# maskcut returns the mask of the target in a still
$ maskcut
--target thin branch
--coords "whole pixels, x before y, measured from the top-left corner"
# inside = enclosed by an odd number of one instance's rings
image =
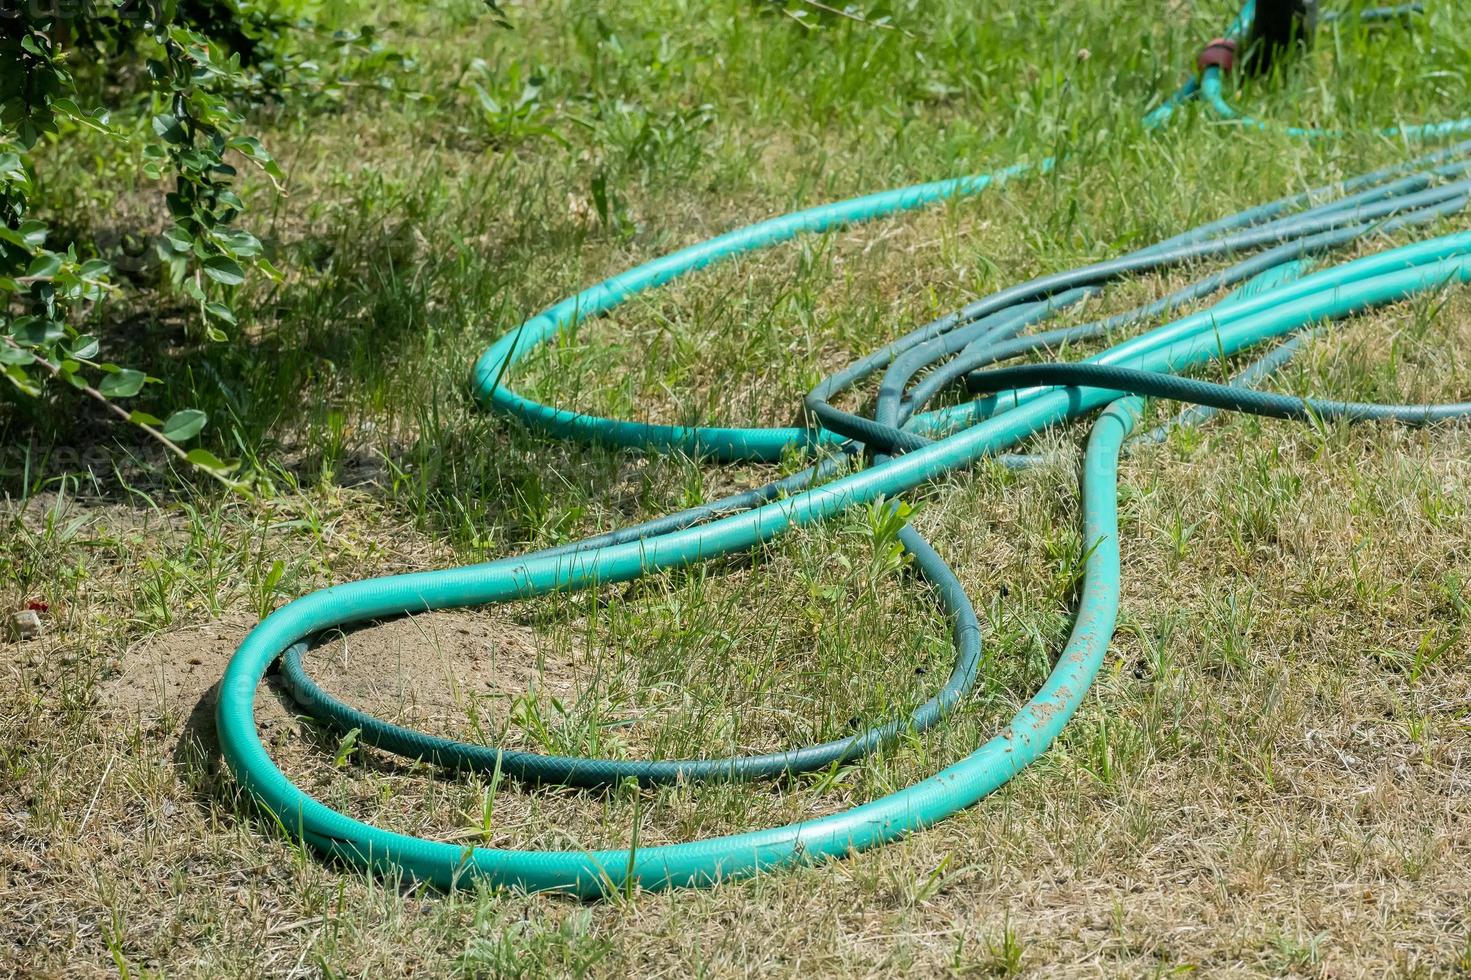
[[[187,452],[157,429],[150,425],[133,420],[131,413],[110,399],[98,389],[84,382],[79,386],[68,379],[58,366],[52,364],[44,358],[37,356],[34,362],[50,374],[55,380],[69,384],[91,397],[108,411],[126,423],[137,425],[150,435],[181,460],[189,463]],[[9,336],[0,337],[12,349],[35,355]]]
[[[914,37],[911,33],[892,24],[874,21],[845,9],[840,9],[829,5],[818,0],[800,0],[806,5],[825,12],[833,14],[870,27],[886,30],[896,30],[908,37]]]

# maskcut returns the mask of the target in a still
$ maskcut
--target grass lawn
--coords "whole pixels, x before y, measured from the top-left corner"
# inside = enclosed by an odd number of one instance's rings
[[[344,0],[312,8],[329,26],[374,23],[405,64],[318,37],[303,40],[344,82],[334,97],[260,111],[251,123],[289,175],[283,197],[246,177],[252,227],[286,277],[251,287],[234,342],[201,346],[170,299],[146,291],[98,313],[157,377],[139,407],[200,406],[210,412],[209,448],[239,460],[256,493],[237,494],[173,465],[76,399],[0,401],[0,604],[49,603],[42,638],[0,644],[0,975],[503,975],[1456,976],[1471,967],[1471,429],[1292,424],[1229,415],[1123,458],[1119,483],[1124,589],[1120,627],[1097,685],[1051,752],[998,793],[928,832],[851,859],[700,891],[622,895],[599,903],[471,889],[446,894],[332,865],[295,845],[238,794],[214,743],[212,688],[243,635],[273,607],[330,583],[497,558],[625,525],[773,478],[780,466],[723,466],[559,443],[477,410],[466,393],[471,360],[517,321],[603,277],[736,226],[813,203],[1060,155],[1058,171],[905,217],[802,240],[692,276],[590,323],[515,371],[519,389],[559,405],[666,423],[789,424],[818,378],[925,320],[1009,283],[1113,255],[1256,203],[1405,158],[1412,149],[1372,134],[1313,143],[1221,125],[1191,110],[1158,134],[1137,125],[1235,11],[1229,0],[1075,0],[1030,4],[875,0],[842,17],[800,0],[560,0],[506,5],[514,30],[497,28],[473,0],[397,6]],[[443,734],[550,752],[669,757],[766,750],[834,737],[922,702],[950,668],[948,627],[933,597],[889,557],[872,513],[862,509],[749,554],[592,592],[370,625],[335,638],[313,661],[327,688],[357,706]],[[1031,441],[1052,463],[1018,473],[987,463],[914,493],[915,523],[956,568],[981,614],[987,656],[976,692],[949,721],[861,764],[781,782],[594,792],[466,779],[338,742],[273,686],[260,696],[262,735],[281,768],[323,801],[380,826],[471,845],[581,848],[691,840],[840,810],[907,785],[966,755],[1037,688],[1067,632],[1082,545],[1076,493],[1084,424]],[[1471,101],[1471,6],[1435,0],[1408,28],[1325,27],[1311,59],[1233,97],[1257,117],[1371,133],[1378,124],[1464,116]],[[1386,307],[1313,340],[1273,388],[1364,400],[1458,401],[1471,393],[1471,290]],[[163,229],[162,187],[141,176],[142,154],[77,138],[42,155],[55,224],[119,246]],[[1126,307],[1171,287],[1162,275],[1118,285],[1075,316]],[[1420,234],[1467,228],[1464,214]]]

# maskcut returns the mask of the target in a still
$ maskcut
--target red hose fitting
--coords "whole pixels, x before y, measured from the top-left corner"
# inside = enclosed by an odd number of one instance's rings
[[[1197,69],[1203,73],[1209,67],[1219,68],[1223,74],[1230,73],[1234,66],[1237,49],[1236,41],[1226,38],[1214,38],[1202,49],[1197,58]]]

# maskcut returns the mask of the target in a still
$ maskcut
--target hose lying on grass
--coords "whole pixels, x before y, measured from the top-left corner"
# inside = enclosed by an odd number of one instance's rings
[[[446,887],[469,881],[595,896],[633,884],[649,888],[702,885],[859,851],[932,825],[1002,785],[1047,748],[1082,701],[1105,655],[1119,607],[1116,464],[1147,395],[1284,418],[1377,419],[1414,425],[1471,415],[1471,404],[1392,406],[1305,400],[1245,388],[1284,361],[1305,332],[1373,308],[1471,280],[1471,232],[1447,235],[1314,270],[1312,263],[1364,237],[1424,225],[1465,209],[1471,190],[1471,142],[1336,185],[1258,206],[1127,255],[1010,287],[924,325],[821,382],[805,399],[816,428],[682,427],[603,418],[546,406],[516,393],[507,383],[511,367],[556,335],[688,272],[807,233],[888,215],[984,188],[1027,168],[895,190],[782,216],[711,239],[613,277],[534,316],[493,345],[475,364],[473,386],[482,403],[557,437],[727,460],[775,461],[794,448],[812,450],[819,461],[794,476],[702,506],[565,546],[484,564],[346,583],[304,596],[271,614],[242,642],[221,683],[216,717],[224,756],[238,780],[294,836],[355,864],[404,873]],[[956,662],[941,690],[912,712],[839,740],[761,756],[652,761],[558,757],[443,739],[384,722],[344,705],[317,686],[304,667],[312,637],[345,625],[436,609],[486,604],[599,586],[746,551],[787,531],[905,491],[990,455],[1023,466],[1028,457],[1005,455],[1035,433],[1098,410],[1082,467],[1085,573],[1073,629],[1049,678],[1003,730],[969,755],[925,780],[850,810],[769,829],[638,850],[524,851],[465,847],[392,832],[349,818],[308,795],[273,765],[255,730],[254,702],[261,679],[278,658],[287,688],[311,715],[339,731],[358,730],[360,742],[441,765],[577,786],[751,778],[823,768],[888,746],[906,732],[932,727],[961,702],[976,680],[982,645],[977,615],[951,568],[911,526],[899,535],[919,574],[931,583],[950,621]],[[1234,264],[1140,308],[1080,326],[1027,332],[1121,278],[1215,258]],[[1215,304],[1134,336],[1079,364],[993,365],[1031,352],[1105,336],[1175,312],[1229,289]],[[1279,341],[1227,386],[1184,377],[1190,370]],[[833,405],[838,394],[877,374],[880,388],[872,418]],[[982,396],[944,409],[927,408],[936,395],[963,386]],[[861,453],[870,465],[851,473],[840,458]]]

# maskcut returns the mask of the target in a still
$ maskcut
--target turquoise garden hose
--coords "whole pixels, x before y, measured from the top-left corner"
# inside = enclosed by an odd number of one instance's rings
[[[546,406],[517,393],[508,384],[514,364],[573,326],[697,269],[808,233],[886,216],[976,191],[1052,163],[878,193],[764,221],[660,258],[595,285],[523,323],[489,348],[474,365],[473,387],[480,402],[549,434],[650,452],[677,452],[723,460],[774,461],[797,449],[818,454],[811,468],[772,484],[581,542],[485,564],[359,581],[312,592],[269,615],[243,641],[220,683],[216,720],[225,760],[240,783],[293,836],[344,860],[449,887],[468,881],[594,896],[625,887],[697,886],[850,854],[928,827],[992,792],[1044,752],[1083,700],[1105,656],[1118,612],[1120,581],[1116,488],[1119,456],[1148,395],[1285,418],[1334,417],[1421,424],[1471,415],[1471,404],[1385,406],[1288,398],[1246,388],[1284,360],[1306,332],[1372,308],[1471,281],[1471,232],[1441,236],[1331,266],[1326,256],[1367,236],[1423,225],[1463,210],[1471,197],[1471,142],[1340,184],[1250,209],[1122,257],[1013,286],[928,323],[820,383],[805,400],[816,426],[771,428],[673,426],[604,418]],[[1085,573],[1073,629],[1049,678],[1003,730],[961,760],[918,783],[843,812],[718,838],[635,849],[526,851],[461,846],[387,831],[333,810],[301,789],[275,766],[256,733],[253,705],[264,674],[279,661],[287,689],[312,714],[338,730],[358,729],[364,743],[447,767],[501,771],[521,778],[585,786],[759,777],[818,768],[868,753],[937,723],[964,701],[979,672],[981,637],[974,607],[943,558],[909,526],[900,537],[949,617],[957,660],[945,685],[918,709],[844,739],[761,756],[653,761],[556,757],[437,738],[375,719],[327,695],[305,671],[313,638],[346,625],[436,609],[488,604],[593,587],[748,551],[796,526],[812,524],[862,504],[885,500],[991,455],[1024,466],[1028,457],[1005,455],[1039,431],[1097,411],[1082,465]],[[1139,309],[1077,326],[1032,330],[1126,277],[1214,257],[1232,264]],[[1076,364],[993,365],[1024,354],[1136,328],[1162,316],[1174,318]],[[1233,386],[1183,377],[1189,372],[1277,341]],[[871,418],[834,407],[836,395],[875,375],[880,385]],[[981,396],[937,410],[926,407],[938,394],[964,387]],[[835,460],[834,451],[869,462],[852,472]],[[1213,306],[1178,315],[1215,295]]]

